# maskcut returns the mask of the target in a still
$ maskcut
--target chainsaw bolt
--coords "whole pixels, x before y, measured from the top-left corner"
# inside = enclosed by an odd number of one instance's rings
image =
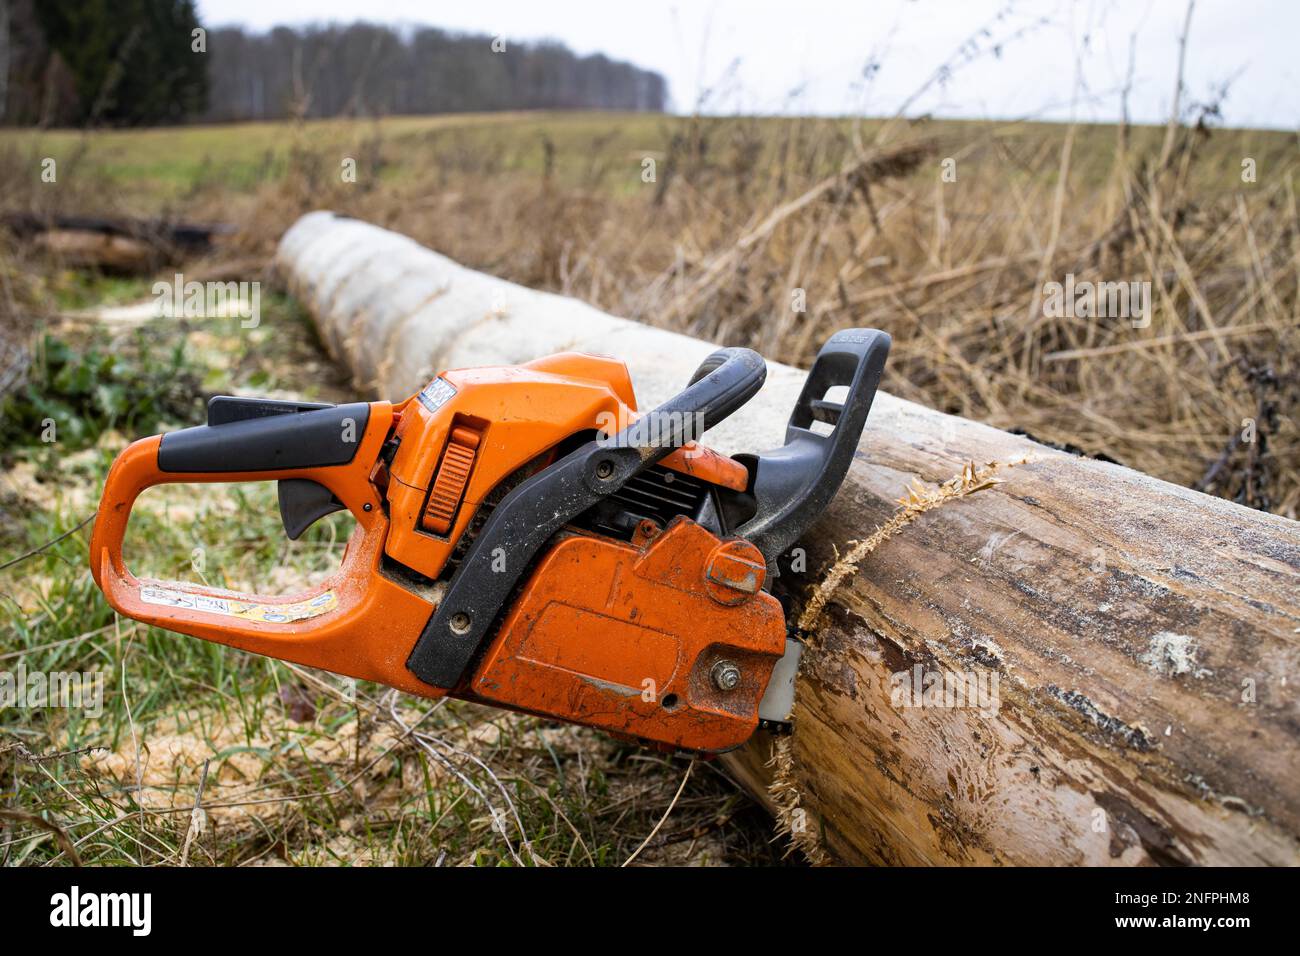
[[[596,471],[596,476],[601,479],[608,479],[614,473],[614,467],[611,461],[603,461],[598,464]]]
[[[463,612],[459,612],[452,616],[449,623],[451,630],[458,634],[465,634],[470,628],[470,618],[468,614]]]
[[[739,684],[741,679],[741,672],[739,668],[734,662],[727,660],[721,660],[714,664],[711,670],[711,678],[717,688],[724,691],[734,690]]]

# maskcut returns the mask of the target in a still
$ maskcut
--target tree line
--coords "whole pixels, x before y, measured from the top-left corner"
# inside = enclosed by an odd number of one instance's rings
[[[580,57],[559,42],[518,43],[498,37],[454,33],[431,27],[399,28],[367,23],[274,29],[260,34],[236,26],[207,30],[200,22],[193,0],[80,0],[76,3],[0,0],[0,123],[12,125],[140,125],[165,123],[532,109],[591,109],[663,111],[668,92],[663,75],[597,54]]]
[[[250,34],[238,28],[212,30],[209,41],[212,63],[207,117],[216,120],[279,118],[295,115],[318,117],[345,115],[409,114],[520,109],[593,109],[663,111],[667,97],[663,76],[598,54],[581,57],[557,42],[518,43],[482,35],[454,34],[434,27],[402,31],[380,25],[357,23],[344,27],[278,28],[266,34]]]

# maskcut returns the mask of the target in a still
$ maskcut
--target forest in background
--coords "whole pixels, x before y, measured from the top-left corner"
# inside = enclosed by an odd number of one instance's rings
[[[264,34],[235,27],[208,28],[199,21],[193,0],[86,0],[72,5],[30,0],[0,0],[0,124],[53,126],[90,125],[139,126],[199,121],[213,122],[534,109],[594,109],[628,111],[664,111],[668,89],[662,75],[597,54],[579,56],[559,42],[516,43],[506,38],[453,33],[430,27],[399,28],[359,22],[343,26],[278,27]]]

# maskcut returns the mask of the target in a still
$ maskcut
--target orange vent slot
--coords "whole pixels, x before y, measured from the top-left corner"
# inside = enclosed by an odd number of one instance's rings
[[[479,433],[467,427],[457,427],[452,430],[450,439],[431,489],[422,520],[422,525],[425,530],[442,535],[448,534],[453,518],[465,490],[481,438]]]

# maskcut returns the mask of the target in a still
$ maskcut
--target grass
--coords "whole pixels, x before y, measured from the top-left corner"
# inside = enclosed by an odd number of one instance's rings
[[[264,180],[282,178],[289,169],[290,151],[305,142],[320,151],[354,152],[372,136],[386,136],[403,140],[446,128],[466,129],[512,122],[516,114],[502,113],[463,116],[399,117],[368,123],[334,119],[307,121],[287,136],[284,124],[256,123],[136,130],[111,130],[90,134],[75,130],[6,129],[0,137],[2,147],[40,167],[40,158],[54,158],[58,168],[71,169],[72,176],[85,167],[108,181],[163,205],[191,193],[195,186],[215,178],[236,189],[251,189]]]
[[[0,130],[0,145],[15,176],[39,175],[43,158],[53,158],[64,181],[84,174],[119,190],[116,197],[142,215],[155,215],[192,200],[197,193],[210,189],[249,194],[265,184],[285,181],[305,157],[330,159],[336,171],[346,156],[358,160],[363,176],[377,171],[385,180],[417,178],[431,166],[469,165],[478,170],[487,155],[494,169],[504,172],[540,172],[545,164],[544,140],[550,138],[559,157],[581,157],[607,164],[615,155],[637,160],[621,188],[630,189],[638,182],[640,156],[664,150],[672,133],[666,118],[650,114],[604,114],[495,113],[440,116],[391,117],[369,121],[313,120],[298,124],[246,123],[223,126],[100,132],[92,135],[70,130]],[[590,174],[590,167],[561,160],[564,175],[573,183]]]
[[[403,232],[477,269],[582,299],[613,312],[802,364],[834,328],[874,324],[895,336],[884,388],[924,404],[1120,461],[1161,477],[1294,518],[1300,508],[1297,137],[1287,133],[1217,129],[1193,122],[1176,128],[922,121],[891,123],[828,119],[681,118],[610,114],[497,114],[110,132],[0,132],[0,170],[14,186],[2,210],[177,216],[234,222],[240,231],[185,273],[259,279],[282,231],[307,210],[330,207]],[[354,699],[333,679],[113,618],[89,578],[84,529],[0,575],[1,664],[105,674],[105,711],[97,720],[60,708],[6,709],[0,716],[0,788],[4,805],[60,826],[89,862],[615,864],[627,859],[669,806],[686,765],[624,747],[600,735],[453,703],[435,707],[362,686]],[[86,434],[51,447],[30,437],[9,441],[0,486],[0,563],[72,529],[93,509],[106,464],[135,429],[186,424],[181,409],[160,407],[149,421],[95,408],[95,385],[112,384],[149,403],[149,379],[185,377],[200,396],[233,389],[330,401],[354,395],[290,300],[264,294],[264,325],[250,332],[216,322],[153,323],[138,331],[63,323],[65,312],[145,296],[153,277],[114,279],[79,273],[0,234],[0,306],[15,318],[0,333],[33,346],[52,328],[81,356],[112,354],[142,374],[100,381],[70,400]],[[284,591],[337,563],[347,518],[319,526],[302,543],[285,543],[268,488],[145,495],[132,536],[144,567],[168,576]],[[666,825],[637,862],[777,862],[770,822],[711,767],[697,767]],[[1151,323],[1050,317],[1041,306],[1045,282],[1079,279],[1152,283]],[[29,821],[3,824],[0,857],[10,863],[67,862],[59,838]],[[205,759],[207,824],[186,841]],[[59,400],[35,363],[31,412]],[[41,156],[58,159],[58,184],[38,181]],[[339,176],[342,157],[358,160],[355,184]]]
[[[688,122],[652,113],[502,113],[388,117],[365,120],[322,119],[293,123],[266,122],[174,128],[101,131],[0,129],[0,152],[16,179],[38,180],[43,158],[55,158],[62,183],[83,176],[115,187],[114,201],[142,215],[156,215],[191,203],[199,193],[247,194],[295,176],[304,157],[319,159],[324,173],[336,171],[345,156],[357,159],[362,179],[374,172],[384,181],[417,182],[431,173],[542,175],[549,163],[554,181],[563,186],[600,187],[604,195],[633,195],[640,189],[643,158],[665,159],[674,149],[713,150],[717,159],[695,156],[697,171],[711,166],[734,171],[780,173],[782,153],[798,148],[803,174],[814,177],[834,172],[851,140],[876,136],[884,122],[826,118],[698,118]],[[1067,127],[1040,123],[945,120],[912,123],[909,131],[933,134],[955,148],[953,154],[992,147],[1006,175],[1052,186],[1058,171],[1037,161],[1057,155]],[[1266,176],[1289,163],[1297,143],[1294,134],[1267,130],[1217,130],[1194,172],[1194,188],[1221,187],[1238,176],[1242,157],[1254,157]],[[1118,126],[1085,123],[1074,145],[1073,176],[1086,188],[1100,187],[1112,171]],[[1158,151],[1163,128],[1139,127],[1129,130],[1133,152]]]

